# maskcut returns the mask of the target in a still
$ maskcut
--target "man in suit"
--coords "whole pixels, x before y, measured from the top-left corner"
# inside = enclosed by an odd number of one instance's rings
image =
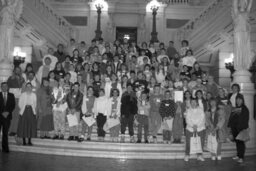
[[[12,113],[15,107],[15,99],[14,94],[8,92],[8,87],[7,82],[3,82],[2,84],[1,82],[1,88],[2,92],[0,92],[0,132],[2,129],[2,152],[8,153],[9,152],[8,141],[8,131],[12,117]]]

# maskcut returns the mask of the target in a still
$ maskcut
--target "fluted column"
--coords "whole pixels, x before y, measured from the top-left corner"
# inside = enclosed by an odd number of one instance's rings
[[[101,16],[102,10],[101,12],[101,7],[96,7],[97,9],[97,29],[95,31],[95,39],[97,39],[97,40],[101,38],[102,33],[101,28]]]
[[[150,40],[152,43],[159,42],[157,36],[158,34],[156,28],[156,17],[158,8],[152,8],[152,12],[153,18],[152,25],[151,40]]]

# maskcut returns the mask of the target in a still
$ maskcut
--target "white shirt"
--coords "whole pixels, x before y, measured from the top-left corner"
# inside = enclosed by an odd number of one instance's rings
[[[186,117],[186,121],[187,125],[186,129],[191,132],[195,131],[193,130],[193,126],[196,125],[197,127],[197,131],[199,132],[205,129],[205,114],[202,108],[198,107],[196,108],[191,108],[187,109],[185,117]]]
[[[232,94],[232,96],[230,97],[230,101],[232,105],[232,107],[236,107],[236,99],[237,93],[236,93]]]
[[[18,114],[23,115],[25,108],[28,105],[30,105],[32,108],[34,115],[36,115],[36,109],[37,99],[36,94],[32,92],[30,93],[25,92],[21,94],[18,105],[20,109],[20,113]]]
[[[105,96],[97,98],[96,99],[94,103],[94,110],[93,108],[95,115],[96,116],[100,113],[101,113],[105,116],[109,116],[109,99]]]

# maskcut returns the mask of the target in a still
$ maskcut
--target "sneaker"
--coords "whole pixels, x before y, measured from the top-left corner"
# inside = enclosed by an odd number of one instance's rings
[[[217,157],[213,156],[212,155],[211,160],[215,161],[217,159],[215,158]]]
[[[145,143],[148,144],[150,142],[147,140],[145,140]]]
[[[239,158],[240,157],[236,156],[232,158],[234,160],[238,160]]]
[[[243,159],[241,158],[240,158],[236,161],[239,163],[243,163]]]
[[[221,156],[217,156],[217,160],[219,161],[223,158]]]
[[[187,154],[184,158],[184,161],[187,162],[189,161],[189,156]]]
[[[60,135],[59,138],[60,140],[64,140],[64,135]]]
[[[202,155],[199,155],[197,158],[197,160],[201,161],[205,161],[205,160]]]
[[[88,136],[87,141],[91,141],[91,138],[89,137]]]

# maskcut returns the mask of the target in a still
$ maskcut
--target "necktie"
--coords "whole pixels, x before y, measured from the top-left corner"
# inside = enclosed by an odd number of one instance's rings
[[[6,106],[7,98],[6,93],[3,93],[4,99],[4,103]]]

